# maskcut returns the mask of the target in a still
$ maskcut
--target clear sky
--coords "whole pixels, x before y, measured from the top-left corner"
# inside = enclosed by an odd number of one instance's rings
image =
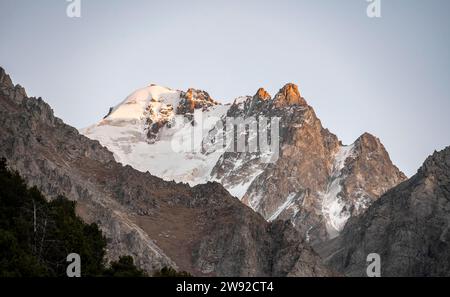
[[[214,0],[198,1],[81,0],[81,18],[68,18],[66,14],[67,1],[63,0],[0,0],[0,65],[10,73],[14,81],[25,86],[29,95],[43,97],[66,123],[81,128],[96,122],[106,114],[109,107],[118,103],[135,89],[154,83],[177,89],[198,88],[208,91],[217,101],[228,102],[241,95],[253,95],[259,87],[265,87],[272,95],[287,82],[295,82],[309,104],[314,107],[324,126],[328,128],[346,144],[352,143],[359,135],[366,131],[378,136],[386,147],[396,165],[408,175],[412,175],[429,154],[450,144],[450,0],[381,0],[381,18],[368,18],[366,14],[367,0],[253,1]]]

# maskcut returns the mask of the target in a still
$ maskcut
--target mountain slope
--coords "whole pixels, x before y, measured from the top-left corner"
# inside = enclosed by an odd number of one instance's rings
[[[341,236],[318,249],[324,257],[327,257],[327,263],[332,267],[350,276],[364,276],[366,272],[366,258],[369,253],[378,253],[381,258],[381,276],[450,276],[450,146],[426,159],[423,165],[413,177],[390,190],[374,203],[369,208],[363,215],[350,220],[344,229]]]
[[[281,276],[286,275],[323,276],[333,274],[320,264],[320,259],[289,224],[278,222],[271,224],[233,197],[218,183],[209,183],[192,188],[185,184],[165,181],[148,173],[140,172],[129,166],[123,166],[115,161],[112,153],[95,141],[79,134],[77,130],[65,124],[53,115],[51,108],[40,98],[28,98],[22,87],[13,85],[8,75],[0,67],[0,155],[7,158],[10,166],[21,174],[29,185],[36,186],[51,199],[61,195],[77,201],[77,213],[86,223],[97,222],[108,240],[107,256],[111,259],[117,259],[120,254],[129,254],[133,256],[138,266],[149,272],[168,266],[188,271],[195,275],[250,276]],[[113,109],[110,115],[123,119],[120,109]],[[188,94],[183,102],[186,107],[193,106]],[[207,108],[215,104],[207,100],[198,104],[204,104]]]

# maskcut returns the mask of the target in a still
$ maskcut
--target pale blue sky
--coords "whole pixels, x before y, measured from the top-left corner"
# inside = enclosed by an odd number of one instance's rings
[[[385,145],[395,163],[408,175],[412,175],[429,154],[450,144],[450,73],[450,0],[382,0],[382,19],[371,19],[366,16],[367,1],[363,0],[260,1],[194,1],[82,0],[82,19],[71,19],[66,17],[66,0],[0,0],[0,63],[17,83],[24,85],[31,96],[42,96],[65,122],[79,128],[92,124],[105,115],[109,107],[115,105],[131,92],[152,82],[178,89],[193,87],[207,90],[215,99],[227,102],[240,95],[253,95],[260,86],[265,87],[272,95],[287,82],[297,83],[302,94],[315,109],[323,124],[348,145],[366,131],[378,136]]]

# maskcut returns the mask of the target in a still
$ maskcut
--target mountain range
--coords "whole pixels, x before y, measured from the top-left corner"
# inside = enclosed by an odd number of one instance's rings
[[[211,98],[207,92],[195,89],[181,91],[155,85],[150,85],[134,92],[118,105],[111,108],[99,122],[80,131],[64,123],[41,98],[29,98],[21,85],[14,85],[4,70],[0,67],[0,156],[6,158],[9,166],[20,173],[30,186],[36,186],[51,199],[62,195],[77,202],[77,213],[84,221],[97,223],[106,236],[108,245],[107,258],[113,260],[124,254],[132,255],[139,267],[150,272],[169,266],[201,276],[306,276],[365,275],[366,257],[368,253],[379,253],[382,259],[382,275],[403,276],[449,275],[448,253],[450,212],[449,199],[450,147],[429,157],[416,175],[409,179],[393,164],[380,140],[366,132],[349,145],[345,145],[322,124],[294,84],[285,84],[273,98],[261,87],[253,96],[238,97],[232,104],[222,104]],[[239,136],[225,124],[229,118],[240,119],[251,124],[255,119],[260,127],[263,119],[278,119],[268,125],[268,131],[279,131],[278,138],[269,137],[271,147],[277,147],[271,152],[231,150],[226,144],[220,149],[209,149],[220,136],[233,140]],[[261,147],[260,130],[252,136],[249,129],[243,128],[247,144],[254,137],[258,137],[257,147]]]
[[[343,145],[336,136],[322,126],[313,109],[300,94],[297,86],[289,82],[273,98],[261,87],[254,96],[245,96],[235,99],[233,103],[225,105],[213,100],[207,92],[190,88],[187,92],[153,85],[137,90],[116,106],[99,122],[81,131],[85,136],[97,140],[111,151],[117,161],[168,180],[187,183],[191,186],[209,181],[219,182],[234,196],[270,221],[280,219],[291,222],[298,230],[303,238],[316,244],[337,236],[349,218],[360,214],[383,193],[407,178],[393,163],[380,140],[368,133],[363,134],[351,145]],[[226,119],[242,119],[242,125],[263,119],[278,119],[278,128],[277,161],[269,162],[267,152],[259,151],[252,152],[229,149],[207,149],[211,139],[217,136],[234,138],[233,130],[227,128]],[[256,133],[258,140],[263,132]],[[177,149],[176,143],[180,147],[190,149]],[[202,125],[197,129],[192,127]]]

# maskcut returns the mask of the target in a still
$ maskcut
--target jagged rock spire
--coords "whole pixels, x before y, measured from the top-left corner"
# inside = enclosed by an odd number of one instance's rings
[[[1,87],[4,87],[13,88],[14,86],[9,75],[6,73],[4,69],[0,67],[0,83]]]
[[[270,100],[271,98],[270,94],[263,88],[259,88],[255,95],[254,96],[254,97],[259,99],[263,101]]]
[[[25,90],[22,86],[18,85],[14,85],[10,77],[1,66],[0,68],[0,94],[13,98],[14,102],[20,104],[25,97],[27,97]]]
[[[306,101],[302,98],[300,93],[298,89],[298,86],[292,83],[288,83],[276,94],[274,100],[275,100],[275,104],[277,107],[281,107],[289,105],[307,105]]]

